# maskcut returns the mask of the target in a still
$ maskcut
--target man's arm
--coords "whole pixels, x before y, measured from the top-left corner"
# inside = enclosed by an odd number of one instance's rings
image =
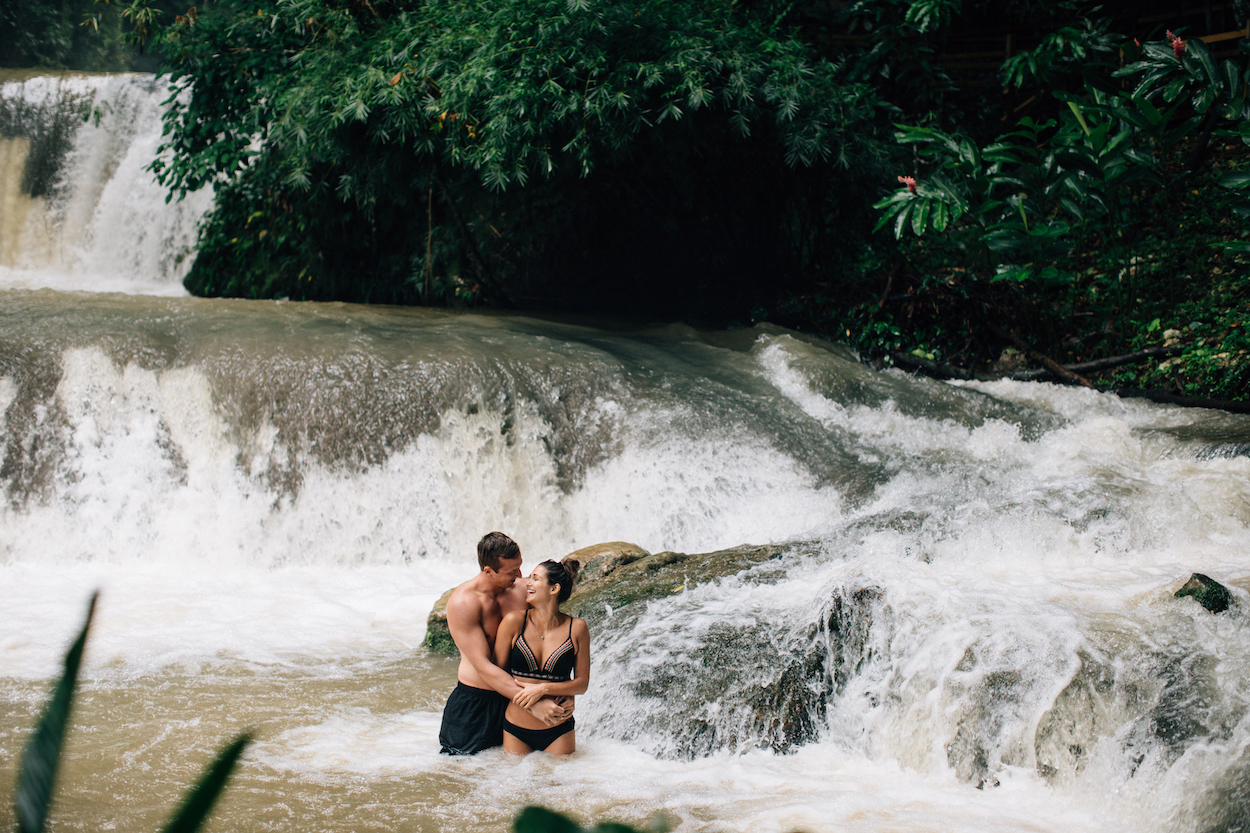
[[[492,661],[491,648],[482,625],[482,606],[470,593],[453,594],[447,606],[447,622],[452,637],[463,658],[469,662],[483,682],[510,700],[520,691],[520,687],[509,674]]]

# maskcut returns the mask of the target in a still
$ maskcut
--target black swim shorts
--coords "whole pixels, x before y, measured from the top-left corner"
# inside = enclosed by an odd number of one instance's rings
[[[492,690],[475,688],[458,682],[445,705],[439,737],[442,753],[454,755],[470,755],[502,744],[502,731],[503,715],[510,700]]]

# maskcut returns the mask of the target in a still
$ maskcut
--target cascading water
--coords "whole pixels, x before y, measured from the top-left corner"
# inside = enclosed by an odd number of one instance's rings
[[[167,193],[146,169],[152,161],[161,138],[161,103],[168,95],[166,83],[144,74],[98,75],[68,73],[56,76],[0,71],[0,287],[79,289],[165,295],[185,295],[180,283],[190,266],[197,222],[212,202],[209,188],[167,204]]]
[[[1250,419],[1032,383],[945,384],[866,369],[845,350],[771,327],[712,334],[680,326],[621,328],[503,315],[3,289],[0,307],[0,670],[0,770],[9,773],[90,588],[104,588],[56,817],[66,824],[152,829],[215,744],[248,725],[258,736],[218,814],[237,830],[501,830],[525,803],[641,824],[658,812],[683,831],[894,830],[1231,831],[1250,822],[1250,566]],[[571,759],[437,756],[437,722],[456,664],[420,648],[427,611],[444,590],[474,573],[474,541],[491,528],[512,533],[531,564],[598,541],[631,540],[656,553],[773,544],[752,568],[721,579],[686,574],[666,599],[590,612],[594,653],[590,691],[578,701],[578,753]],[[1219,616],[1171,593],[1195,570],[1226,582],[1239,604]],[[66,289],[94,285],[99,275],[86,263]]]

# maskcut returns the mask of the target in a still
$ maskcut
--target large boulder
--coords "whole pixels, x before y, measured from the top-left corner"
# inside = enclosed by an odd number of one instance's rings
[[[650,556],[648,552],[635,544],[617,541],[599,544],[577,550],[561,560],[576,559],[581,566],[577,593],[583,592],[587,588],[601,585],[619,568]],[[434,605],[427,619],[427,632],[423,643],[429,651],[454,655],[457,651],[447,626],[446,607],[453,588],[445,592]],[[575,592],[573,599],[578,598]]]
[[[610,576],[620,567],[627,565],[651,555],[648,551],[634,544],[620,541],[594,545],[580,549],[569,554],[561,561],[576,560],[580,563],[580,571],[576,591],[580,592]]]

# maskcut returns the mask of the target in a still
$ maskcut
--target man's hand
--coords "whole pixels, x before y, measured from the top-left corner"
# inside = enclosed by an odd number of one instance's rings
[[[545,684],[541,683],[524,683],[517,681],[522,686],[522,690],[513,697],[513,702],[525,709],[531,709],[532,706],[547,695],[547,688]]]
[[[540,700],[528,709],[532,714],[548,726],[558,725],[566,721],[573,711],[572,704],[565,705],[553,699],[548,698]]]

